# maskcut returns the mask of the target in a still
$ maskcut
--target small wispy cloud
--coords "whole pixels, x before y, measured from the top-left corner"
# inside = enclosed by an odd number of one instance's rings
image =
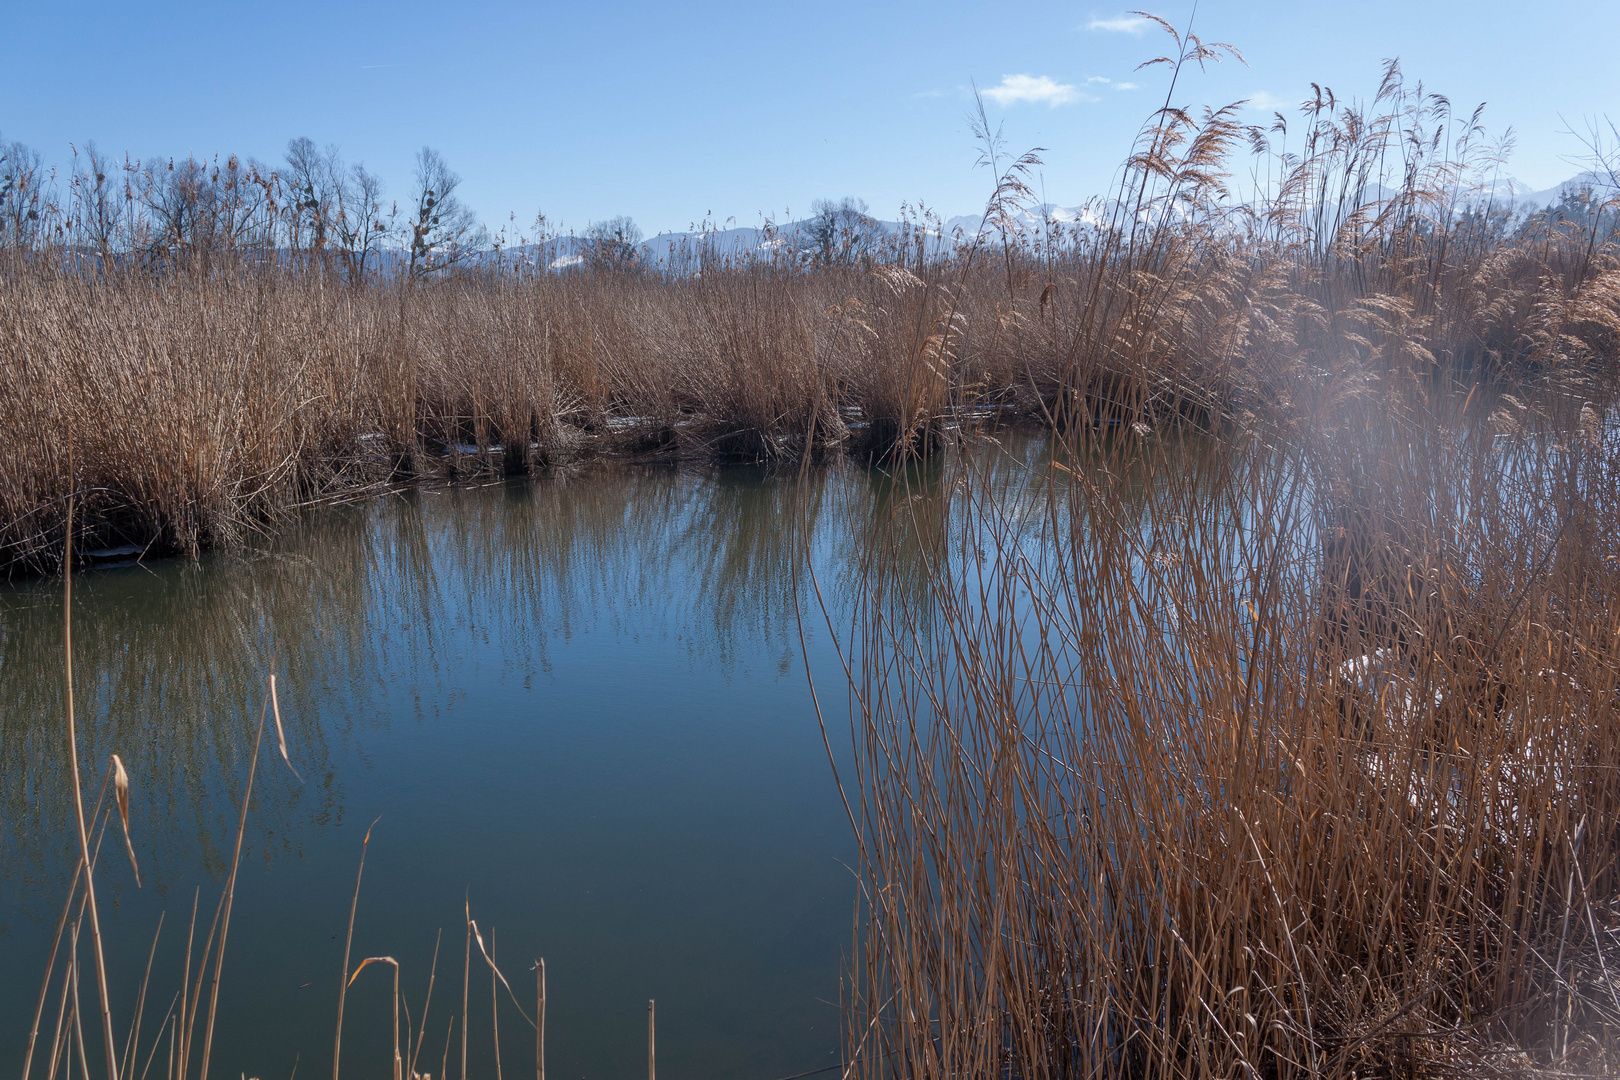
[[[1093,17],[1087,22],[1086,29],[1093,31],[1124,33],[1140,36],[1150,24],[1148,20],[1139,16],[1129,15],[1121,15],[1107,18]]]
[[[1106,86],[1119,91],[1129,91],[1139,89],[1139,84],[1127,81],[1113,82],[1110,78],[1101,76],[1090,76],[1085,80],[1088,85],[1098,84]]]
[[[915,92],[909,96],[913,99],[936,99],[944,96],[944,92],[936,89]]]
[[[1263,90],[1250,93],[1246,101],[1246,107],[1253,110],[1268,112],[1279,111],[1290,107],[1291,103],[1284,100]]]
[[[1047,105],[1051,107],[1082,101],[1096,101],[1094,97],[1084,94],[1073,85],[1059,83],[1048,76],[1033,76],[1026,74],[1004,75],[1001,84],[983,90],[984,96],[1000,105],[1005,106],[1022,102]]]
[[[1139,84],[1127,81],[1113,84],[1113,88],[1120,91],[1132,91],[1140,88]]]

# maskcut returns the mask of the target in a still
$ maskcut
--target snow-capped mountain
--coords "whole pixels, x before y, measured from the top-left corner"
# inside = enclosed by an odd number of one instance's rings
[[[638,244],[635,254],[642,264],[679,273],[698,269],[706,260],[769,256],[810,259],[828,242],[816,218],[780,223],[661,233]],[[927,255],[938,254],[975,238],[992,239],[997,231],[979,213],[922,222],[906,222],[868,218],[839,228],[832,244],[871,248],[876,252],[906,236],[922,238]],[[1469,203],[1492,201],[1524,215],[1557,203],[1567,193],[1589,190],[1602,199],[1620,194],[1608,177],[1587,170],[1549,188],[1535,189],[1507,175],[1466,198]],[[583,265],[591,254],[590,242],[582,237],[567,235],[500,251],[498,258],[562,272]],[[1101,202],[1075,206],[1044,204],[1019,208],[1012,217],[1015,230],[1027,236],[1038,236],[1053,226],[1072,229],[1100,223]],[[1366,194],[1370,200],[1387,198],[1394,194],[1376,186]]]
[[[1611,177],[1588,169],[1550,188],[1534,190],[1512,178],[1504,178],[1505,192],[1518,210],[1530,211],[1557,204],[1567,194],[1574,194],[1584,190],[1590,192],[1598,198],[1609,198],[1620,194]]]

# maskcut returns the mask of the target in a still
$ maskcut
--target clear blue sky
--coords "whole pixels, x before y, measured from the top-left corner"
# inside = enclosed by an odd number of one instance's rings
[[[103,150],[155,156],[236,152],[278,162],[288,137],[307,135],[382,174],[390,196],[405,198],[412,153],[424,143],[438,148],[465,179],[463,195],[489,224],[541,210],[572,228],[615,214],[631,214],[650,235],[713,215],[751,225],[763,212],[800,214],[815,197],[862,196],[881,217],[919,199],[949,215],[977,210],[985,194],[966,120],[969,84],[1022,91],[990,104],[1015,149],[1044,145],[1047,199],[1070,205],[1104,189],[1138,125],[1164,94],[1164,70],[1132,71],[1163,47],[1157,34],[1110,28],[1124,8],[1034,0],[1020,5],[913,3],[395,3],[84,2],[16,5],[5,18],[8,41],[0,76],[0,136],[25,141],[65,165],[69,142],[94,138]],[[1203,0],[1194,30],[1243,49],[1248,67],[1230,63],[1185,83],[1178,102],[1297,101],[1316,80],[1344,95],[1371,96],[1383,57],[1399,56],[1408,75],[1447,95],[1461,112],[1484,100],[1493,130],[1512,125],[1520,141],[1507,171],[1540,188],[1577,171],[1566,159],[1581,150],[1563,128],[1604,112],[1620,120],[1620,2],[1344,2]],[[1149,9],[1185,25],[1191,3],[1167,0]]]

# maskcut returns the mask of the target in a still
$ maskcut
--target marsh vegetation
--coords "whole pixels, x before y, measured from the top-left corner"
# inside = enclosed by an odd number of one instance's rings
[[[560,474],[590,456],[768,465],[792,527],[736,557],[790,568],[779,609],[837,644],[841,667],[813,674],[814,703],[857,848],[858,901],[845,981],[843,1076],[1071,1077],[1612,1075],[1620,1064],[1620,435],[1620,245],[1614,205],[1581,198],[1525,218],[1493,200],[1489,184],[1506,148],[1392,66],[1364,105],[1321,91],[1296,114],[1256,128],[1234,107],[1195,114],[1173,106],[1175,80],[1232,50],[1173,33],[1171,96],[1143,131],[1110,196],[1079,221],[1026,227],[1037,155],[1009,156],[981,112],[980,133],[994,190],[977,233],[943,238],[927,218],[845,254],[773,244],[746,258],[697,249],[681,267],[640,265],[616,233],[613,253],[564,274],[497,252],[478,258],[432,231],[457,220],[423,180],[407,262],[381,274],[308,240],[314,185],[289,208],[275,184],[239,167],[187,172],[201,217],[130,217],[99,241],[93,199],[62,209],[54,232],[15,225],[0,265],[0,557],[15,572],[62,569],[72,543],[152,553],[239,547],[312,507],[433,479]],[[48,1056],[117,1077],[140,1040],[113,1033],[96,944],[100,1013],[77,989],[91,971],[74,923],[55,991],[60,1021]],[[828,469],[862,470],[886,491],[831,570],[808,557],[815,485]],[[196,976],[169,1080],[206,1074],[212,1009],[198,1013]],[[418,1068],[408,1019],[395,1079]],[[1037,433],[1039,452],[1013,452],[1012,425]]]

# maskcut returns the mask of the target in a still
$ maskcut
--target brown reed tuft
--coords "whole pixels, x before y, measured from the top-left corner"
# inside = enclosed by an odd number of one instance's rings
[[[867,569],[850,659],[854,773],[847,783],[861,838],[861,925],[852,962],[848,1052],[854,1076],[1602,1076],[1620,1067],[1620,878],[1620,731],[1614,712],[1620,685],[1620,449],[1612,415],[1596,441],[1581,428],[1581,402],[1552,399],[1519,435],[1498,437],[1479,393],[1399,391],[1368,399],[1320,393],[1311,424],[1198,437],[1123,429],[1060,438],[1020,491],[992,491],[966,455],[953,480],[908,502],[920,533],[933,513],[959,516],[952,532],[930,531],[925,590],[911,584],[917,554],[897,541]]]
[[[1299,388],[1325,378],[1419,382],[1447,376],[1504,383],[1611,383],[1620,335],[1620,262],[1614,206],[1593,202],[1522,218],[1495,202],[1489,183],[1503,154],[1476,113],[1465,118],[1389,66],[1373,99],[1355,105],[1326,90],[1266,128],[1243,123],[1236,105],[1196,115],[1168,98],[1144,128],[1114,191],[1075,222],[1040,221],[1026,178],[1039,156],[1010,157],[979,119],[994,188],[979,232],[949,239],[924,220],[849,260],[798,259],[774,240],[750,257],[707,254],[669,268],[553,273],[498,257],[423,280],[343,277],[327,263],[266,258],[260,249],[225,246],[207,258],[99,257],[44,239],[0,251],[0,475],[0,562],[15,571],[55,568],[68,496],[77,492],[87,545],[131,544],[153,555],[235,544],[313,501],[355,497],[413,477],[526,472],[600,452],[790,462],[844,448],[879,456],[928,454],[988,413],[1056,426],[1189,420],[1206,426],[1246,415],[1304,419]],[[1177,34],[1164,61],[1177,71],[1223,56],[1225,49]]]

